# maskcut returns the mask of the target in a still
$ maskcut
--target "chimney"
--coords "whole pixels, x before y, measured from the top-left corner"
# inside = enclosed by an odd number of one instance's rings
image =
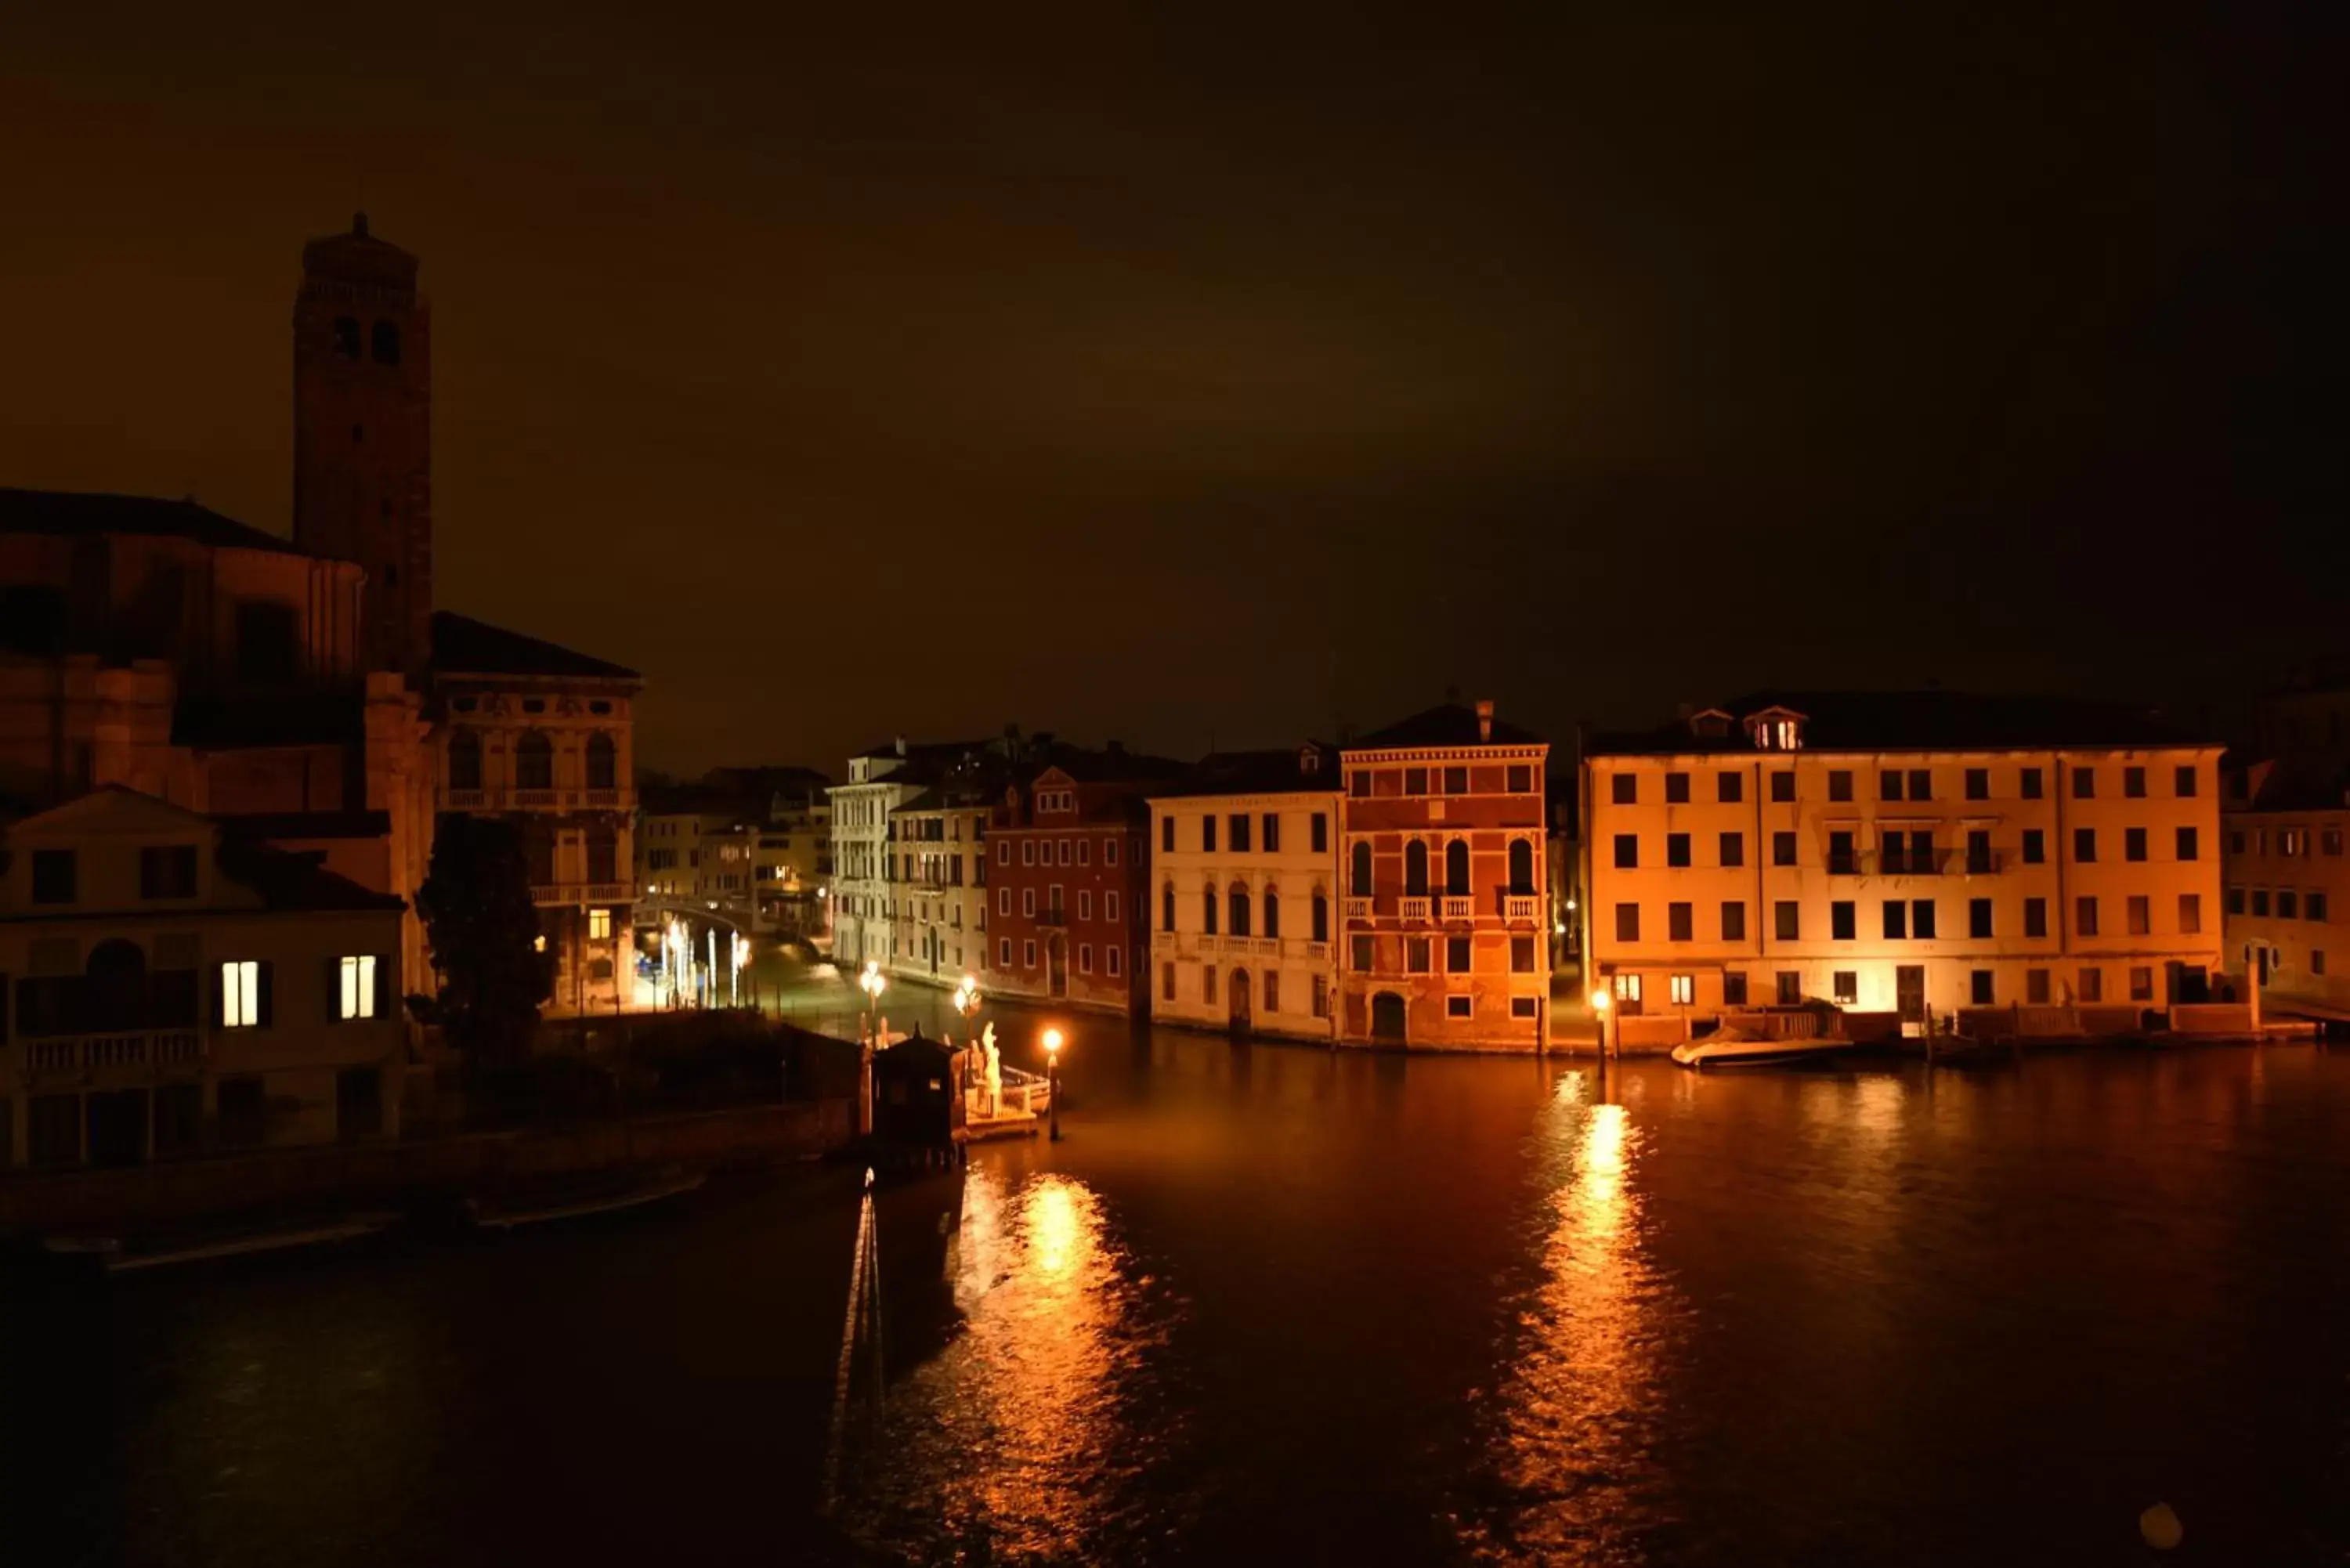
[[[906,737],[900,734],[894,737],[895,753],[901,758],[905,757],[908,753],[908,742]]]
[[[1478,701],[1475,705],[1478,723],[1480,743],[1490,742],[1492,731],[1494,704],[1491,699]]]

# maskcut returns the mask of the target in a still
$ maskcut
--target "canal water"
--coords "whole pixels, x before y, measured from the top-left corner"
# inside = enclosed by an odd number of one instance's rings
[[[882,1184],[875,1205],[883,1345],[879,1407],[861,1356],[846,1408],[835,1404],[860,1195],[857,1171],[836,1167],[725,1178],[673,1207],[492,1240],[389,1238],[343,1252],[161,1271],[92,1292],[16,1295],[0,1311],[0,1518],[10,1562],[224,1564],[816,1562],[1817,1563],[2146,1563],[2140,1513],[2167,1503],[2185,1527],[2176,1563],[2341,1564],[2350,1552],[2350,1060],[2306,1046],[2049,1056],[2013,1071],[1689,1075],[1659,1062],[1601,1078],[1587,1063],[1347,1056],[1072,1019],[1064,1138],[984,1146],[962,1174]],[[995,1009],[1011,1061],[1026,1064],[1041,1017]],[[896,1023],[936,1000],[892,995]]]

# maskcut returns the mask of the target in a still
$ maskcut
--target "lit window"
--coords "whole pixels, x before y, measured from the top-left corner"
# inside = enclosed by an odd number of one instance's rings
[[[221,965],[221,1026],[224,1028],[257,1027],[261,1023],[260,982],[261,964],[255,961],[229,961]]]
[[[1690,1005],[1694,1003],[1694,976],[1690,974],[1674,974],[1669,977],[1669,991],[1671,1002],[1678,1005]]]
[[[373,955],[344,956],[339,961],[339,1002],[338,1017],[344,1021],[369,1019],[375,1017],[376,971],[377,960]]]
[[[608,909],[593,909],[588,913],[588,936],[590,940],[608,940],[611,934],[611,911]]]

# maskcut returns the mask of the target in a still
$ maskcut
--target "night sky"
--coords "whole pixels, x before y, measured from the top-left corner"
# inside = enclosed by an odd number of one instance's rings
[[[2334,632],[2343,514],[2338,145],[2328,103],[2345,55],[2339,5],[1392,5],[651,7],[571,0],[526,7],[25,4],[0,19],[0,484],[186,494],[269,529],[291,525],[290,313],[302,243],[368,209],[376,233],[421,254],[435,312],[438,600],[643,669],[640,760],[677,768],[754,760],[824,765],[889,734],[986,735],[1007,723],[1186,753],[1372,724],[1461,690],[1555,736],[1757,685],[1909,683],[2095,691],[2191,706],[2265,682]]]

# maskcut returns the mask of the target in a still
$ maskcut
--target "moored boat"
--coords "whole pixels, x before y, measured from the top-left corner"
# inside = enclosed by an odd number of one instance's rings
[[[480,1228],[508,1230],[524,1225],[637,1208],[696,1189],[705,1182],[705,1173],[671,1166],[659,1171],[604,1173],[579,1179],[567,1179],[496,1197],[470,1197],[463,1202],[467,1216]]]
[[[1762,1039],[1725,1031],[1676,1046],[1669,1054],[1676,1064],[1700,1070],[1789,1065],[1832,1059],[1856,1051],[1855,1042],[1843,1037],[1819,1037]]]
[[[129,1241],[113,1237],[56,1237],[46,1242],[47,1251],[62,1255],[94,1256],[108,1272],[118,1272],[346,1241],[378,1233],[399,1222],[400,1214],[389,1210],[359,1212],[290,1222],[279,1220],[179,1232]]]

